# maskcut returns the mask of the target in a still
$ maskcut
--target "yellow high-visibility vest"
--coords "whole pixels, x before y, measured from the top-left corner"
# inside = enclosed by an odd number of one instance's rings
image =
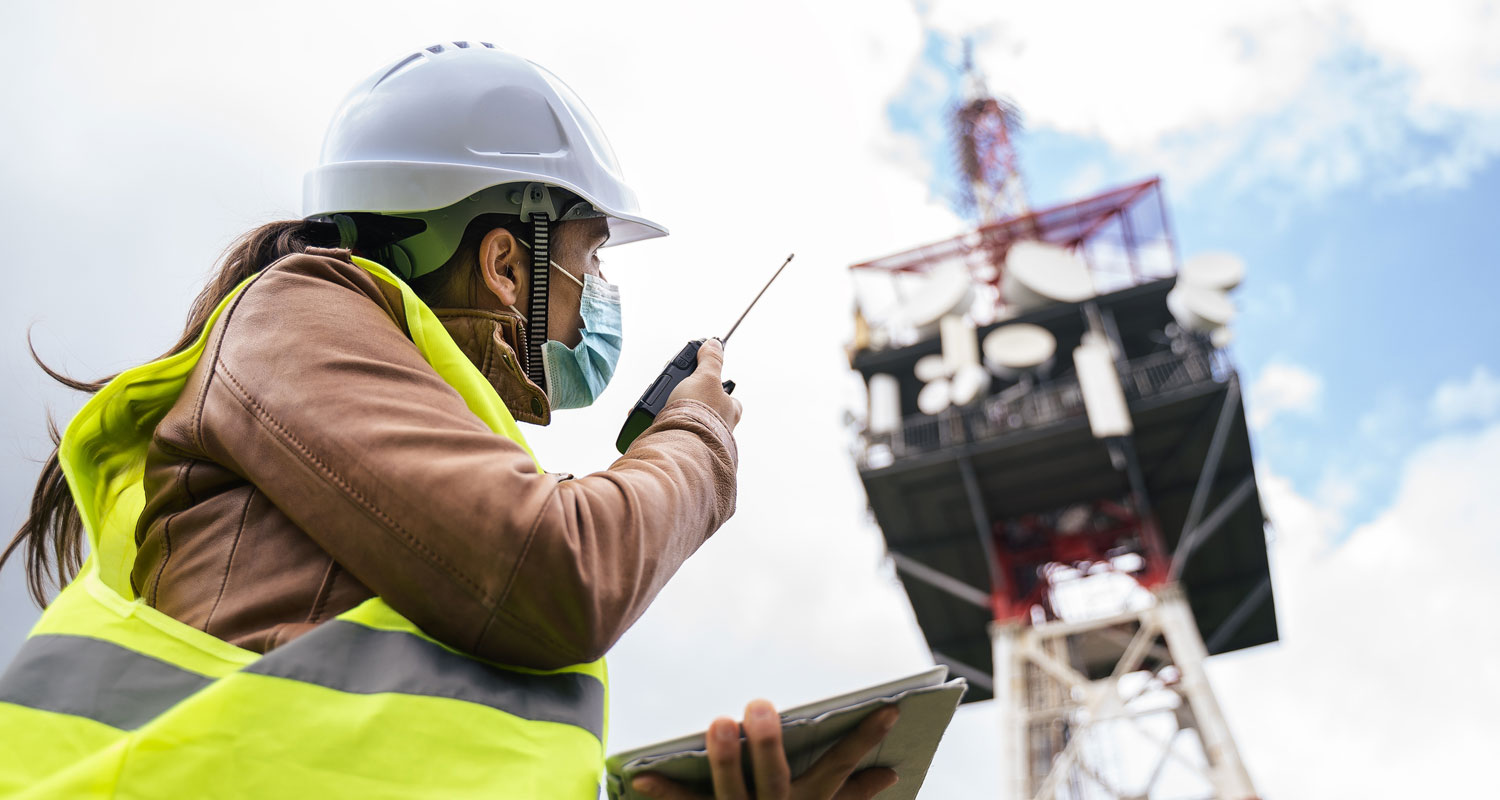
[[[91,554],[80,573],[47,608],[0,682],[0,796],[34,798],[405,798],[597,798],[607,723],[607,677],[603,660],[545,672],[477,660],[437,642],[376,597],[265,655],[239,648],[149,607],[131,589],[135,525],[144,505],[143,466],[154,428],[175,402],[204,347],[210,329],[252,275],[219,304],[196,343],[183,352],[124,372],[95,395],[69,424],[58,455],[91,543]],[[498,394],[460,350],[430,309],[398,277],[379,264],[355,257],[354,263],[401,290],[408,331],[426,360],[492,430],[526,446],[516,423]]]

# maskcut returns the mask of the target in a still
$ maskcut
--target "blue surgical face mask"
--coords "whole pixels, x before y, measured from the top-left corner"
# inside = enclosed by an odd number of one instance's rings
[[[573,349],[556,340],[547,340],[542,347],[542,358],[548,398],[552,410],[590,406],[604,390],[614,373],[621,351],[623,336],[621,307],[618,287],[587,273],[581,281],[552,261],[551,266],[581,287],[580,312],[583,324],[581,341]]]

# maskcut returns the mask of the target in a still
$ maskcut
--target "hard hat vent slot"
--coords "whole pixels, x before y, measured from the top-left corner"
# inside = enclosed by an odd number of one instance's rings
[[[495,49],[495,45],[491,43],[487,42],[479,42],[483,47],[491,49]]]
[[[461,49],[466,49],[471,45],[466,41],[457,41],[452,43],[457,47]]]
[[[393,76],[409,67],[415,62],[419,62],[425,59],[425,55],[421,53],[415,53],[397,64],[378,80],[374,84],[372,88],[379,85]]]
[[[435,54],[444,52],[444,47],[440,44],[426,48],[427,51]]]

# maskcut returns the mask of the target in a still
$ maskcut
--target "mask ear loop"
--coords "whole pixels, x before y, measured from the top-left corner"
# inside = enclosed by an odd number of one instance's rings
[[[585,285],[584,281],[573,275],[571,273],[564,269],[554,261],[550,261],[550,265],[582,289]]]

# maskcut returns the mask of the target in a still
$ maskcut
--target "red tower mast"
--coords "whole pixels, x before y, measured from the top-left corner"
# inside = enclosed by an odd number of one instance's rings
[[[950,123],[958,154],[959,170],[965,181],[962,195],[965,206],[977,215],[981,224],[1026,214],[1029,209],[1013,136],[1021,131],[1022,120],[1018,107],[1008,99],[992,96],[982,74],[973,63],[972,43],[965,41],[964,67],[964,97],[951,114]]]

